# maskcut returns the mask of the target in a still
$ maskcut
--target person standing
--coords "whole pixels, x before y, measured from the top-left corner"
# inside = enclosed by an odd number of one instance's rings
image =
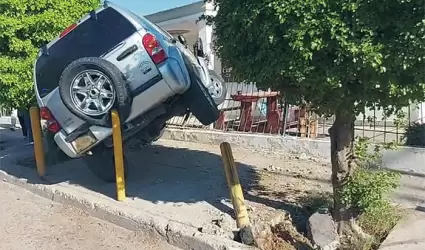
[[[29,143],[29,144],[33,144],[33,137],[31,123],[30,115],[29,110],[29,105],[27,108],[22,110],[22,114],[24,125],[25,123],[26,131],[26,137]]]
[[[14,131],[19,128],[16,124],[17,120],[17,110],[15,109],[13,109],[11,113],[10,121],[12,128],[11,126],[10,130]]]
[[[20,128],[16,125],[18,119],[21,127],[23,137],[27,138],[28,135],[27,130],[27,125],[25,122],[24,116],[25,112],[25,109],[21,108],[17,109],[19,110],[13,110],[11,114],[11,123],[12,127],[10,129],[13,131]]]
[[[27,127],[25,123],[24,116],[25,110],[23,108],[19,108],[17,112],[17,116],[20,124],[21,125],[22,133],[24,137],[27,137]]]

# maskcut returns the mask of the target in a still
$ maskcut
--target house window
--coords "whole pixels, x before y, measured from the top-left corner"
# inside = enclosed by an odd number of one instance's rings
[[[235,80],[233,76],[232,78],[231,69],[232,68],[228,67],[222,66],[222,70],[221,75],[223,79],[227,82],[232,82],[236,81],[236,78]]]

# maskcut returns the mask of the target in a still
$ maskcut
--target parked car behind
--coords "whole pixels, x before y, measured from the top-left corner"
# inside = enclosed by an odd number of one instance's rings
[[[186,114],[190,112],[204,125],[212,124],[218,117],[219,113],[217,106],[208,89],[211,84],[208,69],[179,41],[150,21],[125,9],[106,1],[103,6],[93,11],[64,30],[57,38],[41,48],[34,65],[34,86],[41,116],[45,120],[49,131],[54,134],[54,141],[62,151],[72,158],[82,157],[92,171],[105,181],[115,181],[115,175],[110,112],[115,108],[119,113],[122,124],[123,140],[129,143],[134,139],[149,144],[160,137],[167,121],[174,116]]]

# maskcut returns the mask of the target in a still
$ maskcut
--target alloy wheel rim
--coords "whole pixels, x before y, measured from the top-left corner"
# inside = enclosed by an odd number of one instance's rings
[[[114,103],[115,99],[115,91],[114,87],[110,78],[103,73],[99,71],[95,70],[85,70],[77,75],[73,80],[70,88],[71,98],[74,105],[79,111],[87,115],[96,116],[102,115],[108,112],[112,107]]]

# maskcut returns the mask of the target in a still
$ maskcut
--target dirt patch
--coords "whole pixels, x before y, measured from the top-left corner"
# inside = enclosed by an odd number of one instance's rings
[[[317,208],[326,204],[331,190],[330,179],[331,172],[329,164],[316,160],[302,156],[285,154],[275,154],[271,157],[265,154],[262,160],[258,159],[259,162],[273,159],[271,164],[264,166],[257,170],[258,180],[255,185],[251,185],[246,194],[249,200],[256,201],[262,204],[288,213],[285,219],[276,225],[271,225],[271,234],[267,236],[261,248],[269,250],[284,250],[313,249],[312,245],[306,237],[306,227],[308,218]],[[261,217],[264,209],[258,208],[251,212],[251,216],[257,217]]]
[[[310,241],[305,237],[304,233],[301,233],[296,229],[295,224],[292,220],[289,214],[287,214],[275,225],[273,221],[269,222],[270,228],[266,235],[260,235],[263,237],[257,237],[257,244],[260,249],[269,250],[312,250],[313,247]]]
[[[323,162],[300,158],[293,155],[275,155],[274,158],[279,158],[273,164],[261,169],[257,173],[259,179],[256,185],[249,187],[248,195],[251,199],[260,201],[268,206],[287,211],[291,216],[298,230],[304,233],[306,223],[308,218],[315,210],[327,201],[323,198],[328,196],[332,189],[329,179],[331,174],[329,165]]]

